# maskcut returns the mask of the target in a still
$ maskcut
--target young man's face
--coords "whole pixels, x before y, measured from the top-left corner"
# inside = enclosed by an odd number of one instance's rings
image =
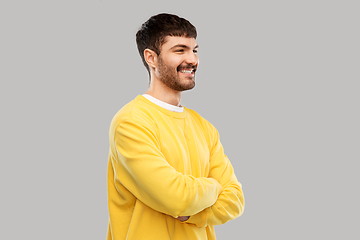
[[[197,54],[198,46],[194,38],[179,37],[167,36],[164,43],[161,47],[161,51],[158,59],[158,63],[157,67],[155,71],[156,76],[168,87],[174,90],[179,91],[183,91],[191,89],[195,86],[195,72],[198,66],[199,60]]]

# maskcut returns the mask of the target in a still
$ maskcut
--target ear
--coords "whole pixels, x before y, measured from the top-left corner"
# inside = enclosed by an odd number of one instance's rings
[[[144,58],[147,63],[148,64],[150,68],[156,68],[157,66],[157,55],[154,51],[149,49],[145,49],[144,52]]]

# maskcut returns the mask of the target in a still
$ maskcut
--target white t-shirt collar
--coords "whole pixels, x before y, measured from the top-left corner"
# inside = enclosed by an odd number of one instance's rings
[[[143,94],[142,96],[143,96],[150,101],[157,105],[170,111],[177,112],[183,112],[184,110],[184,109],[181,105],[180,107],[169,104],[153,97],[147,94]]]

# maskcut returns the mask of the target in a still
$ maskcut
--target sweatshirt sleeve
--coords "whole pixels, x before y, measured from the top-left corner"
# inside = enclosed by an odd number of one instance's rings
[[[115,173],[115,182],[119,182],[131,192],[135,197],[148,206],[156,211],[161,212],[174,217],[193,215],[214,204],[223,187],[213,178],[197,178],[177,172],[166,160],[160,150],[160,146],[154,130],[149,124],[145,126],[136,122],[127,120],[118,125],[114,137],[114,145],[112,162]]]
[[[210,159],[210,170],[209,177],[217,180],[222,185],[223,189],[215,204],[192,216],[185,223],[195,224],[198,227],[205,227],[208,225],[220,225],[230,220],[237,218],[243,213],[245,204],[244,197],[241,184],[238,181],[234,173],[234,170],[228,158],[225,154],[222,146],[219,140],[219,135],[216,129],[212,126],[214,135],[214,144],[212,148]]]

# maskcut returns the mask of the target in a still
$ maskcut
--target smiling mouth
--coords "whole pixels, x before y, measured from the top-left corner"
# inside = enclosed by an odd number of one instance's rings
[[[195,71],[191,70],[181,70],[180,72],[182,73],[191,74]]]
[[[184,68],[177,70],[181,73],[193,75],[196,71],[196,68],[190,68],[192,67],[188,68]]]

